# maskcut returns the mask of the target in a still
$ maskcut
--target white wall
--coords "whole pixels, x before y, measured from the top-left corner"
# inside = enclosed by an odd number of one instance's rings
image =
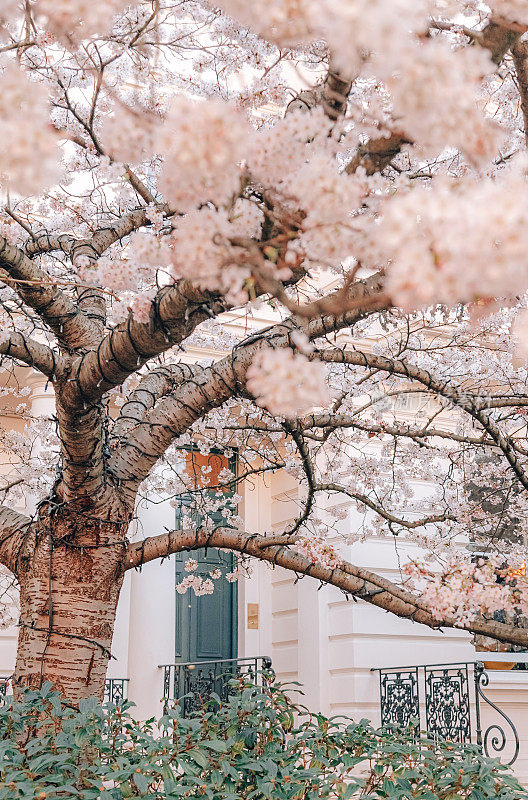
[[[278,678],[283,681],[298,680],[303,683],[305,704],[328,715],[345,715],[354,719],[368,718],[377,726],[380,722],[379,674],[371,668],[473,661],[478,657],[469,634],[451,629],[434,631],[427,627],[395,616],[365,602],[348,599],[335,587],[319,587],[315,581],[305,578],[295,583],[295,577],[280,569],[274,569],[271,578],[272,593],[268,613],[272,620],[272,645],[271,654]],[[517,776],[528,785],[528,672],[508,671],[489,672],[490,683],[484,692],[515,722],[520,738],[520,755],[515,765]],[[393,538],[372,537],[339,550],[348,560],[393,580],[399,578],[399,565],[412,553],[417,554],[416,546],[398,542],[398,553]],[[298,509],[290,480],[276,474],[270,485],[272,527],[278,527],[296,516]],[[506,723],[488,706],[482,702],[482,729],[499,722],[508,735],[508,742],[501,756],[505,762],[513,755],[513,739]],[[341,534],[358,530],[360,517],[353,511],[340,526]],[[260,565],[259,570],[270,571],[265,565]]]
[[[137,707],[135,714],[142,719],[161,713],[163,693],[163,671],[159,665],[174,663],[175,647],[175,573],[174,558],[144,564],[141,569],[130,572],[130,597],[127,614],[123,613],[116,625],[115,640],[119,641],[121,637],[128,640],[128,652],[127,673],[118,676],[130,678],[128,690],[129,698],[135,702]],[[140,537],[156,535],[174,527],[175,513],[169,502],[148,506],[142,504],[138,510]],[[127,603],[126,595],[120,598],[120,606]],[[115,662],[114,669],[118,669],[121,665]]]

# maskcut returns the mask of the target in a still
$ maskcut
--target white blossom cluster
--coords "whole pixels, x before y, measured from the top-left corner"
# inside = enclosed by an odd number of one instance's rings
[[[327,406],[330,400],[325,378],[324,366],[320,362],[311,361],[305,356],[288,348],[277,350],[265,347],[256,354],[247,372],[247,387],[259,405],[267,409],[270,413],[286,417],[294,417],[307,413],[317,406]]]
[[[123,104],[117,107],[113,114],[106,116],[101,125],[101,139],[106,151],[115,159],[124,163],[136,163],[152,157],[156,151],[158,127],[162,121],[158,114],[151,113],[145,108],[135,109]]]
[[[4,192],[9,191],[24,195],[35,194],[48,188],[59,181],[62,175],[60,164],[60,153],[58,145],[58,138],[49,124],[49,96],[46,88],[43,84],[28,79],[26,72],[13,62],[7,62],[0,74],[1,90],[0,97],[0,184]]]
[[[274,0],[270,3],[265,0],[254,0],[250,4],[243,0],[215,0],[214,6],[221,8],[223,11],[277,44],[285,47],[297,45],[311,36],[308,12],[310,4],[308,0]]]
[[[159,183],[159,187],[167,201],[177,210],[190,210],[209,200],[221,205],[239,190],[240,180],[239,160],[246,149],[250,133],[250,128],[244,114],[222,100],[210,100],[203,104],[184,97],[178,97],[173,101],[165,123],[158,132],[158,149],[164,156],[164,163]]]
[[[385,69],[391,69],[401,56],[401,48],[399,42],[403,39],[411,39],[410,33],[417,35],[423,34],[427,29],[431,3],[427,0],[335,0],[328,0],[322,3],[317,0],[310,0],[310,17],[313,30],[325,39],[331,48],[336,65],[348,76],[353,77],[360,71],[365,52],[385,53]]]
[[[485,0],[494,16],[518,23],[528,25],[528,9],[524,0]]]
[[[438,178],[431,186],[421,187],[394,197],[385,204],[381,221],[366,227],[372,243],[372,255],[377,250],[379,258],[391,262],[388,272],[387,288],[396,305],[409,309],[440,303],[451,305],[495,297],[515,295],[526,280],[525,239],[523,233],[528,222],[528,185],[523,170],[510,169],[495,179],[456,181]]]
[[[342,561],[332,545],[322,537],[305,535],[296,542],[296,549],[313,563],[329,569],[334,569],[338,568]]]
[[[409,0],[334,0],[274,0],[268,2],[261,0],[248,4],[242,0],[223,0],[215,4],[245,25],[282,47],[302,45],[324,37],[332,49],[337,66],[347,74],[353,75],[361,64],[361,51],[383,49],[397,50],[399,35],[413,30],[422,31],[426,29],[428,11],[431,5],[427,2],[414,3]]]
[[[176,591],[180,594],[185,594],[189,588],[192,588],[196,596],[212,595],[214,591],[214,582],[209,578],[205,579],[198,575],[186,575],[176,586]]]
[[[60,38],[67,37],[85,38],[97,33],[105,33],[111,26],[116,15],[123,12],[130,4],[130,0],[105,0],[104,4],[92,2],[92,0],[36,0],[36,11],[43,16],[46,26]]]
[[[4,27],[4,24],[12,20],[20,9],[20,4],[18,0],[3,0],[0,9],[0,36],[8,32]]]
[[[438,39],[432,39],[404,50],[396,70],[387,76],[386,83],[391,93],[398,126],[426,157],[435,157],[447,147],[457,148],[469,161],[481,166],[487,164],[498,151],[503,138],[499,126],[483,114],[477,103],[483,77],[490,74],[495,68],[487,51],[479,48],[476,52],[465,48],[453,51],[448,42]]]
[[[309,112],[298,110],[292,111],[282,118],[275,121],[273,125],[257,131],[250,141],[247,159],[251,175],[264,186],[278,185],[302,167],[311,153],[319,147],[329,146],[328,136],[330,129],[330,122],[319,106]]]
[[[327,266],[337,267],[352,253],[355,238],[352,223],[352,212],[359,210],[364,195],[362,181],[356,176],[351,176],[338,171],[335,159],[329,159],[325,154],[316,154],[297,171],[287,183],[287,187],[307,211],[303,223],[303,235],[292,247],[293,252],[301,250],[309,261]]]
[[[413,585],[420,590],[422,601],[428,605],[432,613],[437,620],[454,617],[462,623],[469,623],[478,615],[491,615],[497,611],[505,612],[512,617],[516,612],[525,614],[528,610],[528,588],[525,573],[525,562],[521,559],[510,559],[507,567],[503,558],[492,555],[480,560],[476,563],[459,555],[456,559],[452,559],[441,569],[434,570],[431,565],[420,563],[410,563],[404,567],[404,571],[410,578]]]

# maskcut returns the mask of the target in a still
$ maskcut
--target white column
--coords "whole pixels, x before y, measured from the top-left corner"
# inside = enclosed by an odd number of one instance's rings
[[[318,583],[310,577],[305,577],[298,582],[298,672],[299,680],[302,684],[305,695],[303,702],[311,709],[325,713],[329,712],[329,683],[330,679],[328,659],[328,587],[323,587],[318,591]]]
[[[253,560],[251,576],[239,580],[238,603],[238,649],[239,657],[264,656],[271,656],[271,594],[270,571],[265,564]],[[242,515],[245,523],[245,530],[251,533],[262,533],[271,531],[271,493],[262,475],[253,480],[244,482]],[[259,614],[259,625],[257,629],[248,629],[248,603],[258,604]]]
[[[163,671],[159,668],[159,664],[173,664],[175,655],[175,573],[174,556],[163,561],[157,560],[144,565],[141,569],[132,571],[130,577],[128,668],[129,686],[129,698],[138,706],[134,713],[139,720],[161,714],[163,693]],[[139,538],[156,535],[174,527],[174,508],[167,502],[156,504],[141,503],[138,509],[139,525]]]
[[[112,657],[108,665],[107,678],[125,678],[129,677],[129,646],[130,632],[129,628],[130,616],[130,607],[132,576],[130,572],[126,572],[118,603],[114,631],[111,649]]]

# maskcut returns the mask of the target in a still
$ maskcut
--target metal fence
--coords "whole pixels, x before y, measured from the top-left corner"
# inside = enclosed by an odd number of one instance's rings
[[[200,708],[208,701],[212,694],[216,694],[221,700],[225,700],[237,689],[234,681],[238,680],[263,686],[274,677],[270,657],[253,657],[251,658],[229,659],[159,665],[163,670],[164,706],[169,707],[179,702],[184,716]]]
[[[128,678],[113,678],[105,680],[104,702],[111,702],[115,704],[127,698],[127,690]],[[5,698],[13,694],[12,683],[12,676],[0,677],[0,702],[3,702]]]
[[[489,683],[489,676],[481,662],[463,662],[459,663],[420,665],[406,667],[374,668],[379,672],[380,688],[381,723],[383,727],[409,728],[417,734],[423,732],[432,738],[463,743],[475,742],[487,756],[497,757],[507,749],[515,751],[507,763],[512,765],[519,755],[519,737],[513,722],[500,708],[487,697],[483,690]],[[482,711],[486,706],[493,711],[497,721],[482,729]]]
[[[128,678],[112,678],[106,679],[105,683],[104,702],[110,702],[116,705],[127,698],[127,687],[129,680]]]
[[[6,697],[12,694],[12,676],[6,676],[4,677],[0,677],[0,702],[3,702]]]

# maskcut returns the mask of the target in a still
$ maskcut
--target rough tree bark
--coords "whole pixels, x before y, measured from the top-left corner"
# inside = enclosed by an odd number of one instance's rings
[[[95,696],[102,698],[106,673],[109,660],[118,599],[123,580],[122,559],[127,523],[106,522],[92,517],[89,512],[63,507],[55,510],[46,502],[35,522],[27,529],[18,559],[17,570],[20,586],[20,628],[14,682],[16,693],[27,687],[38,687],[47,679],[72,703],[76,704],[82,697]]]

